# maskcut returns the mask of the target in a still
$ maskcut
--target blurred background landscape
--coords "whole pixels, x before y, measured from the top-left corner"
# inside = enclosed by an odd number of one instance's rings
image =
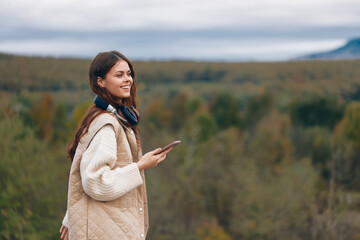
[[[360,25],[359,2],[355,0],[302,0],[286,1],[282,0],[247,2],[231,0],[166,1],[162,0],[132,1],[96,0],[76,0],[53,1],[18,0],[9,2],[0,0],[0,172],[0,239],[58,239],[60,226],[66,210],[68,176],[71,162],[66,156],[67,148],[82,117],[95,98],[88,85],[88,68],[92,58],[100,51],[118,50],[133,61],[137,77],[137,93],[141,115],[140,129],[144,153],[179,139],[183,142],[167,155],[167,160],[157,167],[146,171],[149,202],[150,225],[148,239],[164,240],[173,239],[187,240],[332,239],[360,239]]]
[[[168,61],[146,62],[134,61],[138,82],[138,95],[142,117],[140,126],[144,152],[149,151],[176,139],[183,140],[159,167],[147,171],[147,180],[150,209],[150,222],[149,239],[358,239],[360,235],[360,127],[360,60],[341,60],[335,61],[306,61],[238,63]],[[94,97],[88,86],[87,73],[90,60],[56,58],[24,57],[2,54],[0,58],[0,71],[2,75],[0,83],[1,98],[0,115],[1,152],[0,235],[2,239],[58,239],[58,230],[66,209],[67,187],[70,162],[66,157],[66,150],[75,129]]]

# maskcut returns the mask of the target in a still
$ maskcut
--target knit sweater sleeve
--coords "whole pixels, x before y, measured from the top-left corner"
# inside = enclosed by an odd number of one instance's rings
[[[63,219],[62,224],[63,225],[68,228],[69,228],[68,221],[68,211],[66,211],[66,213]]]
[[[82,156],[80,167],[80,171],[83,188],[86,194],[98,201],[112,201],[122,196],[131,190],[143,184],[143,180],[140,174],[137,163],[132,163],[126,166],[114,168],[117,157],[117,148],[115,132],[111,125],[104,125],[97,133],[92,140],[89,146]]]

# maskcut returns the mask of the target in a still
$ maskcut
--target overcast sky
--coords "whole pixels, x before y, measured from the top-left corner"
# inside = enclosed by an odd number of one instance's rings
[[[183,0],[179,1],[167,0],[14,0],[0,0],[0,52],[31,55],[50,56],[64,56],[92,58],[100,51],[117,49],[131,59],[156,60],[175,59],[241,61],[251,60],[256,61],[286,60],[309,53],[331,50],[344,44],[348,39],[360,37],[360,0],[218,0]]]

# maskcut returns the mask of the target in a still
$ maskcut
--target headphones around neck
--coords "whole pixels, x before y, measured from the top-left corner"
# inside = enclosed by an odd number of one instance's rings
[[[96,96],[94,100],[95,105],[100,108],[107,111],[112,113],[119,119],[127,126],[129,127],[137,125],[139,121],[139,114],[137,110],[132,106],[128,107],[124,105],[121,106],[117,109],[102,99],[98,96]]]

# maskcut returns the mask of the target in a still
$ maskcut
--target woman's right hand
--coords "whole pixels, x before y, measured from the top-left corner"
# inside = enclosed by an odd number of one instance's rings
[[[161,148],[158,148],[154,150],[149,152],[142,156],[140,160],[137,163],[140,171],[147,169],[152,168],[158,165],[161,161],[165,160],[166,156],[166,154],[172,150],[172,148],[170,148],[167,150],[161,153]]]

